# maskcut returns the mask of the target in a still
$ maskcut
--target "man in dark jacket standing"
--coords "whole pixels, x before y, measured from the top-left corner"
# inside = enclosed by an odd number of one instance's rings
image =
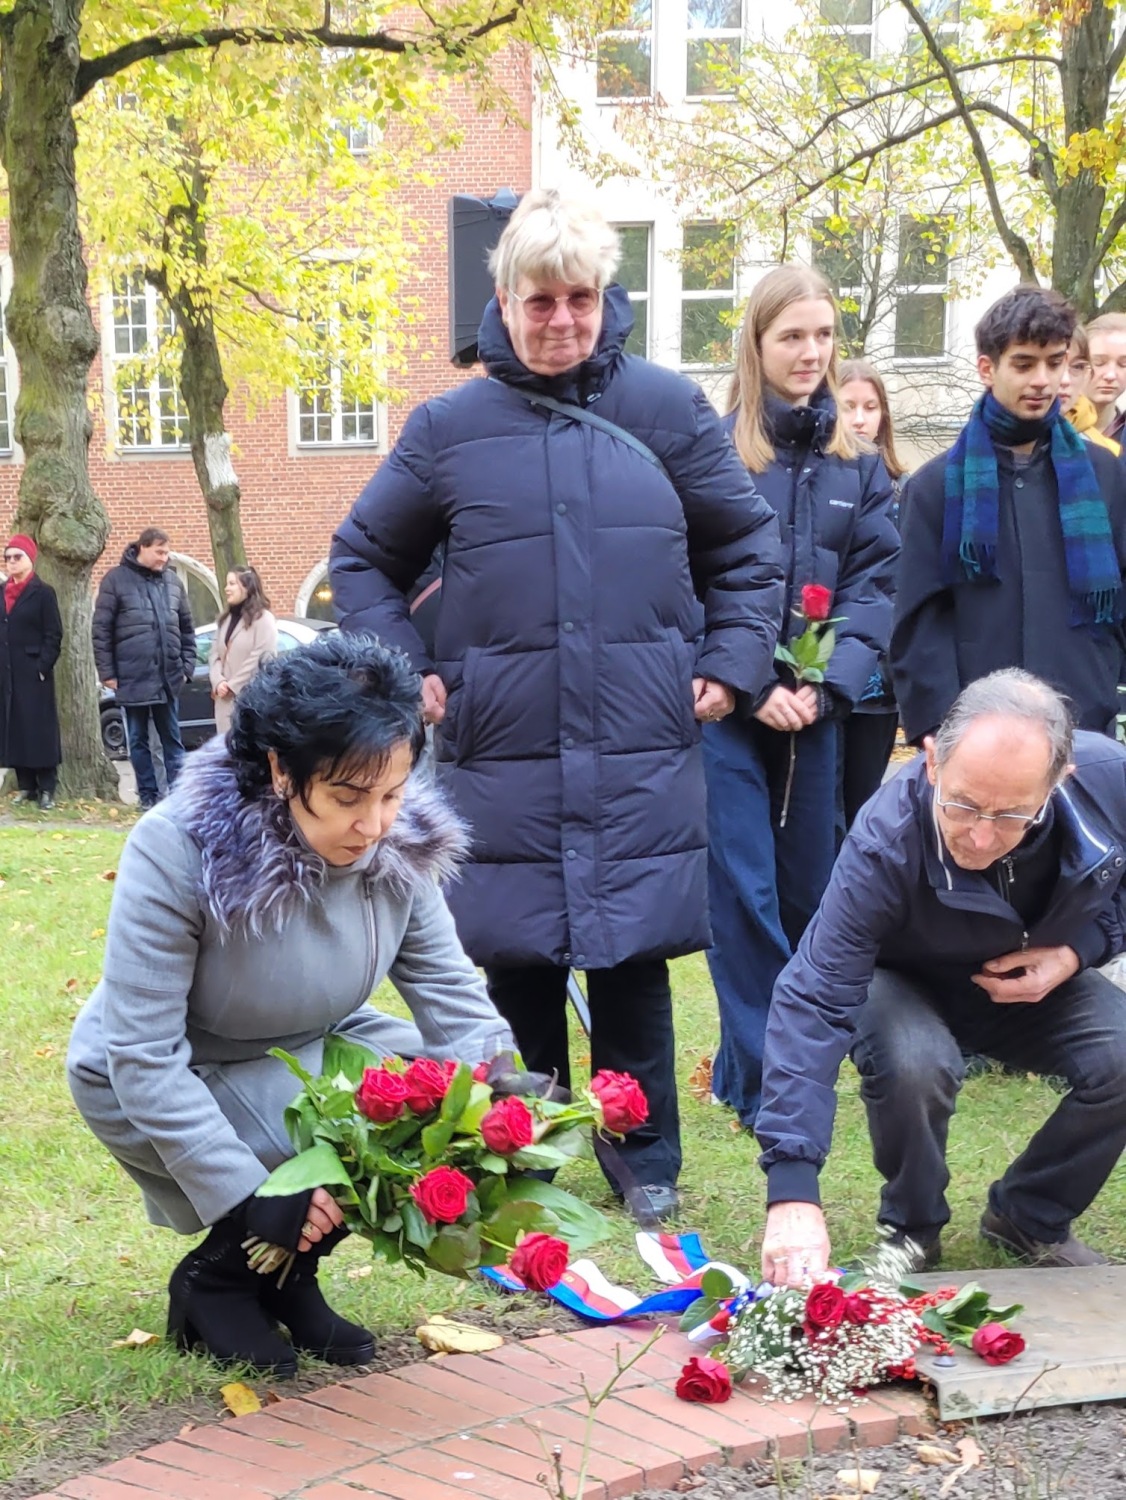
[[[1126,472],[1110,452],[1084,442],[1060,415],[1058,397],[1076,315],[1056,292],[1021,285],[990,308],[977,326],[978,370],[986,390],[953,448],[927,463],[908,480],[901,499],[902,543],[890,661],[905,733],[913,744],[934,731],[961,689],[973,679],[1003,667],[1022,666],[1071,698],[1079,728],[1114,733],[1119,683],[1125,679],[1122,579],[1126,568]]]
[[[155,726],[161,743],[169,788],[174,784],[185,755],[178,718],[178,694],[193,675],[196,661],[195,635],[186,589],[175,571],[168,566],[170,551],[168,534],[152,526],[124,550],[120,564],[107,572],[99,588],[93,618],[93,647],[99,679],[114,691],[124,712],[130,755],[142,809],[154,806],[160,797],[149,741],[150,720]]]
[[[828,1266],[829,1246],[816,1180],[830,1148],[838,1068],[851,1046],[866,1104],[876,1166],[885,1180],[879,1218],[894,1242],[912,1241],[915,1268],[938,1263],[941,1229],[948,1220],[946,1139],[964,1073],[964,1049],[1028,1071],[1064,1076],[1070,1088],[1050,1118],[991,1188],[981,1235],[1032,1265],[1067,1267],[1105,1263],[1070,1227],[1097,1196],[1126,1145],[1126,1009],[1121,991],[1095,969],[1123,949],[1126,908],[1126,749],[1107,737],[1074,731],[1062,696],[1023,670],[1006,670],[978,680],[963,691],[924,754],[867,803],[846,841],[821,907],[775,989],[767,1037],[762,1108],[757,1123],[770,1203],[763,1248],[763,1274],[776,1283],[798,1283]]]

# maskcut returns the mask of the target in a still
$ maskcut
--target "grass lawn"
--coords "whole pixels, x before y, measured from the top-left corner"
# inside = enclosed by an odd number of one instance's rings
[[[179,1357],[162,1342],[140,1349],[111,1347],[135,1328],[163,1332],[168,1273],[189,1243],[145,1224],[135,1190],[79,1121],[64,1082],[63,1063],[71,1020],[96,981],[121,834],[110,827],[54,827],[45,819],[36,826],[0,827],[0,1011],[6,1020],[0,1044],[0,1160],[4,1165],[4,1210],[0,1218],[0,1482],[57,1449],[79,1417],[90,1445],[146,1405],[214,1396],[227,1377],[201,1358]],[[755,1263],[763,1215],[763,1184],[751,1138],[731,1128],[727,1112],[691,1098],[688,1075],[715,1042],[714,1001],[703,958],[693,957],[675,965],[685,1155],[682,1228],[698,1229],[712,1254],[745,1265]],[[951,1138],[953,1223],[945,1239],[948,1267],[997,1264],[975,1234],[988,1183],[1052,1109],[1056,1096],[1040,1081],[989,1074],[967,1084]],[[489,1296],[476,1285],[435,1277],[425,1284],[398,1268],[360,1277],[366,1258],[360,1244],[346,1244],[326,1265],[326,1280],[334,1304],[386,1337],[414,1327],[423,1313],[478,1307]],[[840,1257],[871,1243],[878,1191],[853,1071],[842,1076],[835,1149],[823,1177],[824,1200]],[[577,1162],[565,1175],[565,1184],[609,1211],[615,1231],[597,1257],[613,1278],[644,1286],[628,1219],[613,1206],[595,1165]],[[1119,1168],[1082,1228],[1115,1259],[1126,1259],[1126,1177]]]

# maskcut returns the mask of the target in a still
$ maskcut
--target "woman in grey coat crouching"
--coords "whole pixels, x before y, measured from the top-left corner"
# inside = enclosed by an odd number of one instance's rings
[[[209,1234],[171,1273],[169,1332],[183,1348],[201,1345],[216,1358],[292,1375],[296,1349],[339,1364],[364,1363],[375,1354],[372,1336],[331,1311],[317,1286],[317,1263],[344,1235],[339,1207],[323,1188],[285,1198],[254,1198],[255,1190],[292,1151],[282,1120],[294,1092],[292,1074],[267,1051],[282,1046],[317,1074],[326,1033],[342,1034],[377,1053],[481,1061],[513,1043],[457,937],[438,882],[450,874],[466,843],[462,828],[431,786],[410,775],[423,743],[419,681],[404,657],[366,636],[334,634],[269,661],[239,696],[231,732],[190,759],[171,797],[140,820],[126,841],[114,890],[102,978],[76,1021],[68,1057],[69,1085],[85,1122],[141,1188],[150,1221],[189,1234],[211,1225]],[[281,1288],[248,1268],[243,1242],[249,1235],[298,1251],[294,1271]],[[367,998],[386,976],[408,1002],[414,1024],[374,1010]]]

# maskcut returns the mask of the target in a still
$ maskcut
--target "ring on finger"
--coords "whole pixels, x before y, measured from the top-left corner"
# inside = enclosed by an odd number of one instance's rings
[[[311,1238],[315,1230],[316,1226],[307,1220],[303,1226],[302,1234],[306,1238]]]

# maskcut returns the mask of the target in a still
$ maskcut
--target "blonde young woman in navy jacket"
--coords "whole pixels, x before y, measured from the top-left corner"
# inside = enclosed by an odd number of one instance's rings
[[[822,685],[798,684],[784,666],[754,700],[744,698],[735,715],[704,729],[709,828],[709,894],[714,942],[708,956],[720,1011],[720,1043],[714,1065],[713,1092],[752,1127],[760,1100],[763,1038],[773,986],[817,906],[833,866],[838,722],[857,703],[888,644],[898,537],[892,517],[893,487],[880,457],[861,443],[836,411],[838,311],[827,282],[808,267],[782,266],[766,274],[752,292],[744,319],[728,424],[740,457],[780,520],[787,590],[782,643],[804,628],[793,614],[808,583],[831,589],[837,641]],[[793,776],[789,777],[791,734],[796,736]]]

